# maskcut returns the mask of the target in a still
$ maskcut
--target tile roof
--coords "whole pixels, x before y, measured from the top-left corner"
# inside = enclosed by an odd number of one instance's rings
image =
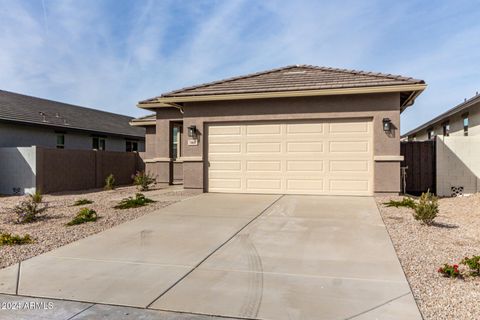
[[[294,65],[285,67],[222,80],[185,88],[165,93],[158,97],[142,101],[140,103],[148,103],[160,98],[173,97],[201,96],[210,95],[249,93],[258,93],[288,91],[294,91],[350,88],[401,85],[424,84],[424,81],[412,78],[395,75],[334,68],[313,66],[309,65]]]
[[[1,90],[0,91],[0,121],[9,121],[21,123],[46,126],[76,130],[81,130],[98,133],[143,138],[145,135],[145,128],[131,127],[128,122],[134,118],[112,113],[44,99]]]

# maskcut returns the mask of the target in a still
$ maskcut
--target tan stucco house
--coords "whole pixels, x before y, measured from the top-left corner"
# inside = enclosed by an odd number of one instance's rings
[[[398,193],[400,188],[400,113],[414,102],[415,98],[426,88],[424,81],[395,75],[303,65],[295,65],[176,90],[138,103],[138,107],[154,111],[155,115],[133,120],[132,125],[146,127],[146,152],[144,156],[148,171],[156,175],[159,183],[183,183],[184,187],[200,189],[208,192],[304,194],[349,195],[371,195],[375,193]]]

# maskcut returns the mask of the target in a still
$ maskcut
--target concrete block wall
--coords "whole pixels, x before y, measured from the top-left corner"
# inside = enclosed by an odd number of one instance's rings
[[[14,147],[10,148],[0,148],[0,194],[3,194],[7,195],[16,193],[17,189],[20,194],[31,193],[35,192],[36,188],[36,147]]]
[[[480,191],[480,136],[454,136],[444,137],[437,137],[436,151],[437,179],[437,194],[440,196],[451,196],[452,192],[450,187],[462,186],[465,194],[472,194]]]

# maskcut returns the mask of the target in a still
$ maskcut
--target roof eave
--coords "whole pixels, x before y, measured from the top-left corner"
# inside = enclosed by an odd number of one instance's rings
[[[145,126],[156,125],[156,121],[154,119],[152,120],[147,120],[137,121],[133,120],[129,122],[130,126],[141,127]]]
[[[407,84],[388,86],[355,87],[351,88],[322,89],[294,91],[284,91],[253,93],[244,93],[226,94],[208,95],[184,96],[170,97],[166,96],[137,103],[138,108],[151,109],[166,107],[172,107],[172,104],[188,102],[214,101],[229,100],[263,99],[268,98],[302,97],[307,96],[318,96],[341,95],[357,94],[380,93],[407,92],[415,93],[405,102],[409,103],[413,101],[428,85],[420,83],[417,84]],[[406,103],[405,107],[409,106]]]

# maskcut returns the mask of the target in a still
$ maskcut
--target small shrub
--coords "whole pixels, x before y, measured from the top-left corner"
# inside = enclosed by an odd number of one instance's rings
[[[133,184],[137,186],[137,188],[141,191],[145,191],[149,190],[150,185],[154,183],[155,183],[156,179],[149,173],[147,173],[143,171],[139,171],[132,177],[133,179]]]
[[[77,206],[91,204],[93,203],[93,201],[88,199],[79,199],[74,202],[73,206]]]
[[[474,276],[480,276],[480,256],[474,256],[470,258],[469,257],[465,257],[460,263],[464,265],[469,267],[470,271],[470,274]]]
[[[388,207],[393,207],[397,208],[401,207],[405,207],[409,208],[414,209],[416,208],[416,204],[414,200],[413,199],[408,197],[404,197],[401,201],[391,200],[389,202],[385,202],[384,205]]]
[[[107,190],[111,190],[115,189],[115,179],[113,174],[110,174],[105,180],[105,184],[104,189]]]
[[[126,209],[139,207],[147,205],[148,203],[152,203],[155,202],[155,201],[145,197],[143,194],[139,193],[135,194],[135,198],[131,197],[126,198],[121,200],[119,204],[114,207],[116,209]]]
[[[444,277],[455,278],[460,277],[461,275],[458,269],[458,265],[454,264],[455,265],[444,264],[444,266],[438,269],[438,273],[441,273]]]
[[[32,222],[38,219],[38,214],[45,210],[47,206],[40,207],[40,203],[34,201],[31,195],[27,197],[13,208],[13,212],[17,214],[17,223],[27,223]]]
[[[82,208],[77,214],[71,221],[66,224],[70,226],[81,224],[92,221],[96,221],[98,218],[96,211],[88,208]]]
[[[24,235],[23,237],[18,235],[13,235],[9,233],[0,233],[0,246],[3,245],[19,245],[28,244],[33,242],[29,234]]]
[[[431,225],[436,217],[439,210],[438,207],[438,198],[428,191],[427,193],[423,193],[420,198],[418,203],[415,208],[414,214],[414,218],[422,222],[427,225]]]
[[[42,192],[38,190],[33,193],[29,195],[31,197],[32,201],[33,201],[38,204],[41,203],[42,203],[43,197],[41,193]]]

